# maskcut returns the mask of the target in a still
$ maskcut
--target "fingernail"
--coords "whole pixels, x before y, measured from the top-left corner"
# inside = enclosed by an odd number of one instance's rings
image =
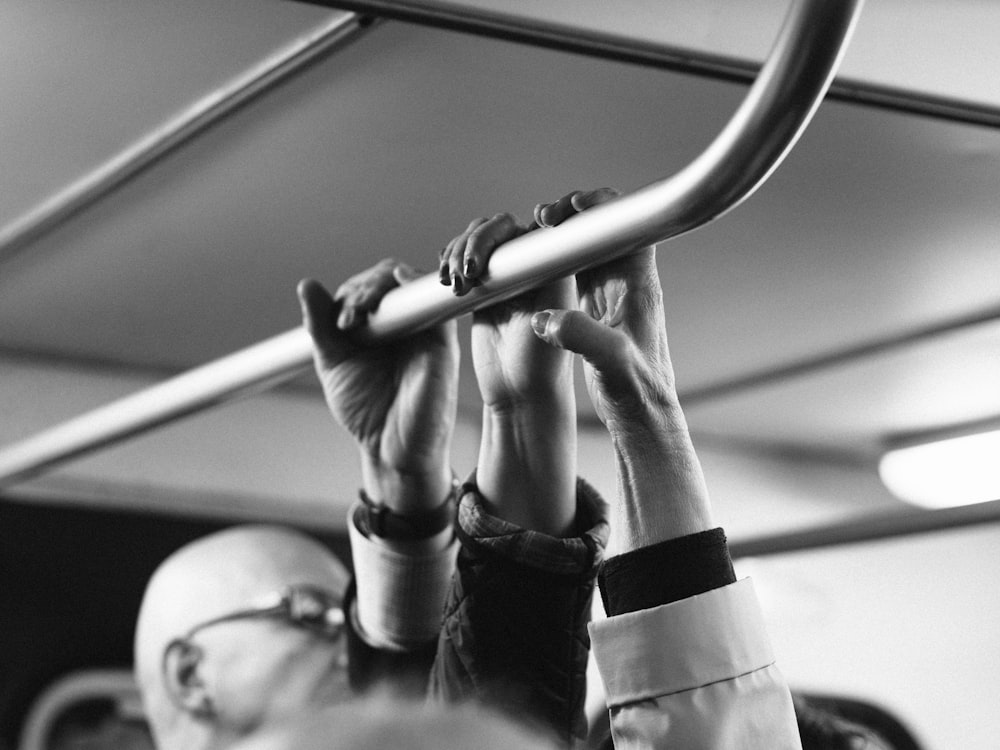
[[[462,277],[457,274],[458,273],[453,273],[451,277],[451,281],[455,294],[461,295],[464,290],[462,281]]]
[[[548,311],[540,311],[533,315],[530,322],[533,330],[539,336],[544,336],[548,322],[551,317],[551,313]]]
[[[470,257],[471,258],[466,259],[464,267],[464,274],[467,276],[473,276],[476,272],[476,262],[474,258]]]
[[[547,204],[537,204],[534,209],[534,220],[536,224],[540,227],[546,227],[543,217],[543,213],[545,208],[546,208]]]

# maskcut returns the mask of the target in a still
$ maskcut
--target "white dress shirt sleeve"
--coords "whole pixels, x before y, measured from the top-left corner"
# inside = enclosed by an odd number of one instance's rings
[[[802,750],[789,690],[776,665],[751,580],[744,580],[672,603],[593,622],[590,627],[594,653],[605,688],[616,750],[647,750],[651,748],[694,750]]]

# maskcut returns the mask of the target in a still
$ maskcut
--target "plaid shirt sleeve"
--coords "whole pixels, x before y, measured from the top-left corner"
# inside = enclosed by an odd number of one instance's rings
[[[577,502],[576,537],[558,538],[519,527],[488,513],[478,492],[474,475],[463,485],[458,511],[458,522],[461,533],[478,547],[524,565],[557,574],[584,574],[595,570],[600,566],[609,534],[608,505],[592,486],[580,477],[577,481]]]

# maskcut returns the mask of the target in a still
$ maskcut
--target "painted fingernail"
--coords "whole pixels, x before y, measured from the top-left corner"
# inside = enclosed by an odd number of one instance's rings
[[[551,317],[551,313],[547,311],[540,311],[533,315],[530,322],[533,330],[537,335],[542,336],[545,334],[548,322]]]
[[[460,295],[464,293],[464,289],[462,281],[462,277],[456,273],[451,274],[451,281],[455,294]]]
[[[474,258],[471,257],[466,259],[464,267],[464,274],[467,276],[471,276],[475,275],[477,266],[476,262]]]
[[[448,272],[447,266],[442,265],[439,270],[439,275],[440,283],[446,286],[450,285],[451,281]]]

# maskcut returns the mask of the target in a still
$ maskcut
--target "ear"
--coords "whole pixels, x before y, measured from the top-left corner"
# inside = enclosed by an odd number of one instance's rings
[[[203,653],[200,647],[185,639],[175,639],[166,646],[163,657],[163,677],[165,687],[176,707],[197,718],[207,719],[215,717],[215,709],[211,694],[203,678]]]

